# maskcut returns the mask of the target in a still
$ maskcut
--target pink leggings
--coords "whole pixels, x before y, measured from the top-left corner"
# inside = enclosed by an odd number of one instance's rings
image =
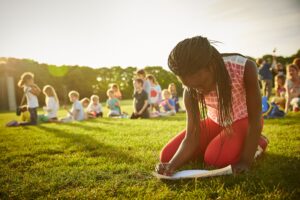
[[[248,127],[248,117],[237,121],[232,124],[232,130],[233,130],[231,134],[226,133],[223,128],[209,118],[199,123],[206,123],[206,128],[201,128],[200,143],[199,149],[195,152],[194,157],[196,158],[202,155],[205,163],[212,166],[221,167],[236,163],[239,161],[244,142],[247,135]],[[172,139],[166,145],[162,150],[160,156],[160,160],[162,163],[169,162],[173,156],[176,152],[185,136],[186,131],[184,130]],[[260,144],[264,150],[267,144],[265,139],[261,137],[259,140],[259,146]],[[203,124],[199,126],[203,127]]]

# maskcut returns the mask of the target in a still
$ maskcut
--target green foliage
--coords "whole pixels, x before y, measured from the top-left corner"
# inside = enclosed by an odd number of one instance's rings
[[[52,85],[55,89],[61,102],[64,104],[68,103],[67,93],[71,90],[75,90],[79,92],[81,98],[85,97],[89,97],[93,94],[99,95],[101,101],[107,100],[106,92],[112,83],[118,84],[121,90],[124,99],[132,99],[133,87],[132,81],[134,77],[134,72],[138,69],[135,67],[131,67],[123,68],[119,66],[114,66],[110,68],[103,67],[95,69],[87,67],[77,66],[59,66],[43,64],[27,59],[5,58],[0,58],[0,76],[4,74],[8,74],[14,77],[15,85],[16,85],[22,73],[29,71],[35,74],[35,81],[41,88],[48,84]],[[174,82],[178,87],[179,94],[181,94],[182,90],[179,82],[175,76],[161,67],[155,67],[146,67],[146,71],[155,75],[162,88],[167,88],[169,83]],[[23,94],[21,89],[16,88],[17,94],[17,100],[19,103]],[[44,102],[44,95],[39,95],[39,102]]]
[[[95,69],[87,67],[77,66],[58,66],[39,63],[29,59],[4,58],[0,58],[0,76],[4,74],[8,74],[14,77],[16,85],[22,73],[28,71],[35,73],[35,80],[38,85],[42,87],[48,84],[52,85],[57,91],[59,99],[64,104],[68,103],[67,93],[71,90],[76,90],[80,93],[81,97],[89,97],[93,94],[99,95],[101,101],[104,101],[107,97],[106,92],[110,84],[115,83],[119,85],[124,99],[132,99],[133,88],[132,81],[136,67],[131,67],[123,68],[119,66],[114,66],[109,68],[105,67]],[[180,83],[175,75],[159,66],[147,66],[145,68],[146,72],[155,76],[162,89],[166,89],[170,83],[176,83],[178,94],[181,95],[183,90]],[[300,57],[300,49],[297,53],[289,57],[278,57],[277,60],[284,64],[288,64],[292,62],[295,57]],[[17,102],[20,102],[22,95],[22,90],[17,88]],[[44,102],[44,95],[39,95],[39,102]],[[266,59],[271,59],[272,55],[266,55],[262,57]],[[248,57],[251,59],[255,59]]]
[[[265,120],[263,133],[271,140],[266,155],[254,163],[250,172],[245,174],[193,180],[167,181],[159,181],[150,174],[158,160],[159,153],[163,146],[174,136],[185,127],[185,114],[179,114],[173,117],[145,120],[111,119],[105,118],[67,124],[43,124],[38,126],[9,128],[2,126],[8,121],[16,118],[15,113],[0,113],[0,169],[0,199],[271,199],[299,199],[300,193],[300,150],[299,129],[300,113],[288,115],[285,119]],[[130,113],[132,101],[122,101],[123,110]],[[202,163],[193,163],[183,168],[204,168]],[[64,116],[66,111],[61,111],[59,115]]]

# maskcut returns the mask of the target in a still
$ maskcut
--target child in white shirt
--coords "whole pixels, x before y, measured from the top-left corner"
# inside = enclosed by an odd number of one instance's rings
[[[45,87],[44,85],[43,92],[46,97],[45,100],[46,106],[44,107],[43,108],[46,113],[46,114],[42,116],[42,121],[49,122],[55,122],[58,120],[57,115],[57,113],[59,109],[59,101],[57,97],[57,95],[54,88],[52,86],[48,85],[46,85]]]
[[[88,105],[87,110],[88,117],[91,118],[103,117],[102,107],[100,103],[99,102],[99,96],[95,95],[92,95],[91,98],[90,104]]]
[[[68,95],[70,100],[73,104],[72,103],[72,107],[70,111],[68,111],[68,115],[67,117],[60,120],[62,122],[70,122],[74,120],[77,121],[81,121],[85,119],[84,114],[84,110],[82,105],[80,101],[79,100],[79,93],[76,91],[70,91]]]

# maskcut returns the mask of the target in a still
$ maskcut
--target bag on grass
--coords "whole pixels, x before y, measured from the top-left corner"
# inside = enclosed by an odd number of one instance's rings
[[[274,102],[270,104],[267,100],[266,96],[265,98],[264,96],[262,99],[262,110],[263,116],[265,119],[274,118],[281,118],[285,116],[285,112],[281,110],[280,109]]]

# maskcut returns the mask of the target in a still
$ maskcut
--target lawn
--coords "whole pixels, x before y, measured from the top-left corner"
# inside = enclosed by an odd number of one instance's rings
[[[193,180],[163,181],[158,180],[151,175],[158,158],[160,150],[168,140],[185,127],[185,114],[180,114],[172,117],[147,120],[113,119],[103,118],[78,123],[60,124],[44,124],[32,127],[5,128],[5,123],[13,119],[17,119],[14,113],[0,113],[0,199],[120,199],[273,199],[300,199],[300,113],[287,115],[286,119],[266,120],[263,133],[269,138],[270,142],[267,153],[259,160],[254,163],[250,172],[244,174]],[[129,113],[131,112],[131,106],[129,101],[123,101],[123,109]],[[193,163],[184,168],[203,168],[202,164]],[[64,111],[60,111],[60,116],[64,116]]]

